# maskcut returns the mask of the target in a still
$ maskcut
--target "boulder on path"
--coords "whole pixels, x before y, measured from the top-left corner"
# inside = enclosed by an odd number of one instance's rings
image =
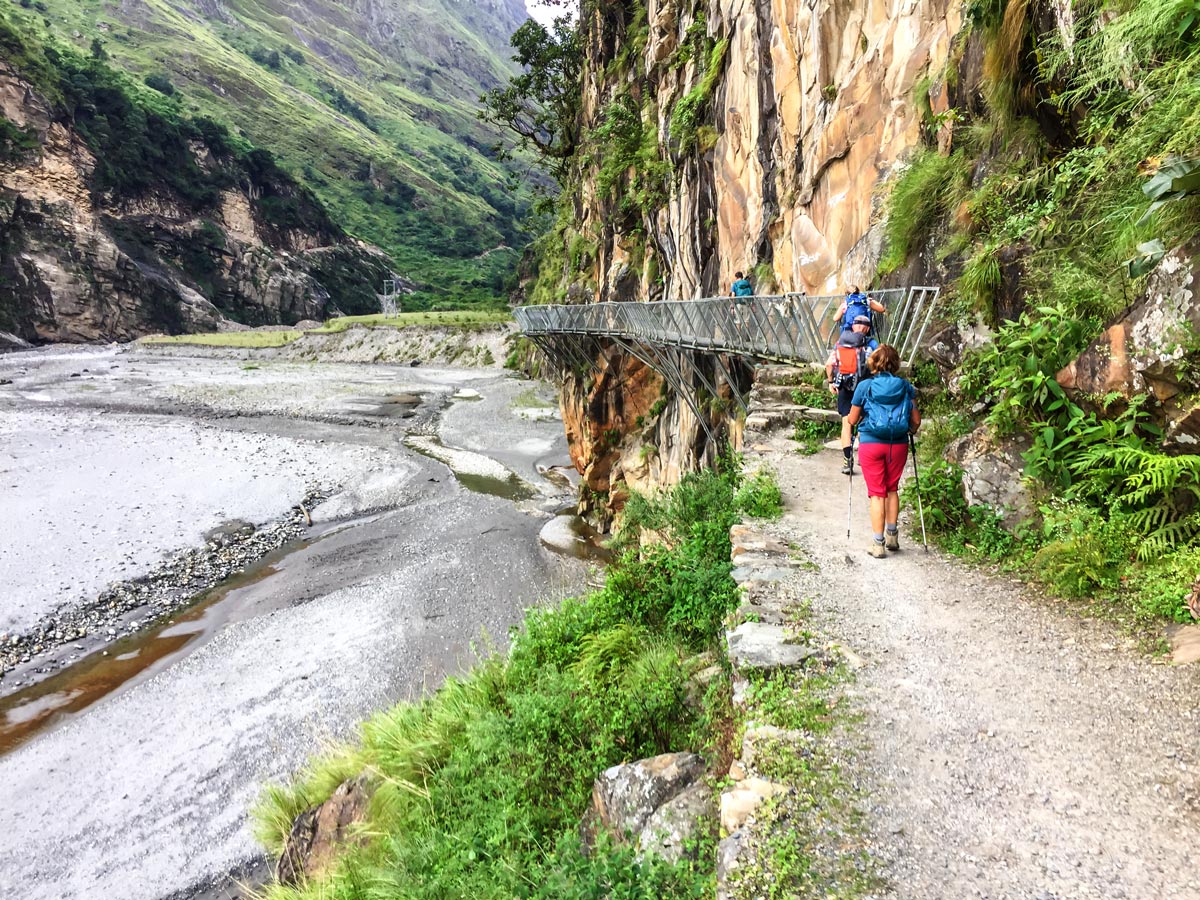
[[[780,626],[754,622],[745,622],[726,635],[729,658],[735,669],[743,671],[749,669],[764,671],[801,666],[806,660],[820,653],[815,649],[792,641],[786,629]]]
[[[362,775],[339,786],[327,801],[300,814],[295,821],[276,866],[276,880],[282,885],[298,885],[303,878],[319,876],[337,857],[339,850],[349,845],[365,843],[365,838],[353,834],[353,827],[365,820],[370,804],[371,791],[366,776]]]

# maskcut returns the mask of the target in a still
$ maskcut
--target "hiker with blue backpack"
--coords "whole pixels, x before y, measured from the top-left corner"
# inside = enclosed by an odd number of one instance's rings
[[[746,302],[740,298],[752,297],[754,294],[754,289],[752,284],[745,276],[743,272],[739,271],[735,273],[735,279],[731,285],[731,295],[736,302]]]
[[[886,306],[865,294],[861,293],[857,284],[852,289],[838,310],[837,317],[840,324],[840,331],[844,333],[851,330],[856,319],[866,316],[869,326],[868,331],[874,334],[874,324],[873,317],[875,313],[886,314]]]
[[[837,410],[842,422],[841,433],[841,446],[845,460],[841,473],[853,476],[853,444],[852,429],[848,419],[855,391],[859,384],[871,376],[867,364],[867,359],[879,346],[878,342],[869,336],[870,318],[860,315],[854,322],[851,329],[843,332],[829,354],[825,368],[829,389],[837,396]]]
[[[915,387],[908,381],[898,376],[900,357],[896,348],[886,344],[880,346],[866,361],[872,377],[860,382],[853,395],[848,420],[851,426],[857,426],[859,438],[859,463],[867,487],[873,536],[870,552],[874,558],[885,558],[889,551],[899,550],[898,529],[899,500],[898,489],[902,472],[907,461],[911,435],[915,435],[921,423],[921,416],[915,404]]]

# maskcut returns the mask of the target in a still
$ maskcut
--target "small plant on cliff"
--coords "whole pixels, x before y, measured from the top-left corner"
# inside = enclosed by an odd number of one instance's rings
[[[887,218],[885,226],[885,250],[878,267],[880,274],[888,274],[903,266],[911,255],[928,235],[933,225],[952,208],[965,189],[970,163],[963,151],[957,151],[949,156],[943,156],[934,150],[921,150],[911,161],[893,187],[887,203]]]
[[[708,107],[723,69],[730,42],[728,38],[723,38],[714,45],[708,55],[708,64],[701,81],[678,102],[672,112],[670,123],[670,135],[681,154],[689,153],[696,147],[697,131],[708,112]]]
[[[35,150],[40,146],[36,134],[31,128],[19,128],[5,117],[0,114],[0,163],[7,162],[14,162],[22,159]]]

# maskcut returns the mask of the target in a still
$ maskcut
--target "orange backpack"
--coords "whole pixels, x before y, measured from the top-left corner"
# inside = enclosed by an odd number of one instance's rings
[[[866,343],[866,336],[855,333],[851,333],[843,336],[836,345],[836,361],[837,373],[834,382],[840,387],[852,388],[867,373],[866,360],[868,353]]]

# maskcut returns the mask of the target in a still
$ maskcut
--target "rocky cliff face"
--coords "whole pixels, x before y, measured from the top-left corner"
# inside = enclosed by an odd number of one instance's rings
[[[930,102],[932,116],[945,108],[945,98],[929,95],[927,77],[942,72],[962,22],[958,0],[628,0],[622,3],[590,4],[584,22],[587,52],[582,103],[578,183],[559,231],[565,252],[544,262],[535,298],[560,302],[674,300],[722,294],[738,269],[752,272],[759,291],[837,292],[872,279],[880,253],[879,186],[925,137],[917,100]],[[670,481],[706,452],[694,417],[681,413],[671,399],[658,429],[657,476]],[[583,421],[589,408],[615,408],[642,390],[633,379],[599,380],[586,392],[571,384],[564,393],[566,419]],[[577,457],[612,461],[596,469],[623,471],[616,463],[640,452],[641,433],[597,440],[576,429]]]
[[[99,161],[76,129],[15,68],[0,62],[0,120],[22,136],[0,160],[0,328],[32,342],[126,340],[148,332],[176,333],[216,329],[229,319],[252,324],[286,324],[325,316],[340,303],[360,304],[389,273],[388,260],[375,249],[343,238],[321,213],[298,225],[273,218],[262,199],[267,192],[277,201],[302,199],[302,192],[276,173],[259,185],[213,148],[197,139],[187,147],[201,173],[221,173],[222,188],[207,201],[188,200],[165,188],[122,197],[96,189],[94,176]]]

